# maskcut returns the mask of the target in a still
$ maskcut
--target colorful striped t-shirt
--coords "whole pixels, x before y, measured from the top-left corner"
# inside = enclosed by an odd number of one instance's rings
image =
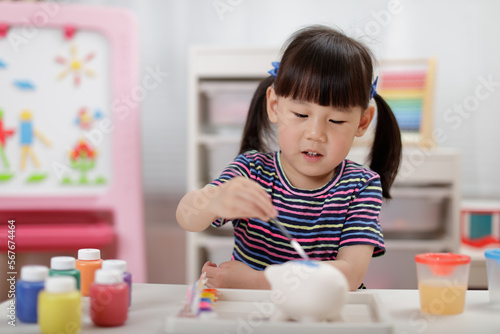
[[[320,188],[312,190],[306,190],[293,187],[287,179],[281,165],[279,152],[263,153],[249,151],[238,156],[211,185],[219,185],[237,176],[244,176],[257,182],[266,190],[279,214],[278,219],[290,233],[302,246],[311,259],[320,261],[335,260],[339,249],[346,246],[363,244],[374,245],[373,257],[385,254],[383,235],[378,219],[382,201],[382,192],[379,174],[366,167],[346,159],[338,166],[335,176],[326,184]],[[251,218],[233,220],[235,243],[231,259],[240,261],[259,271],[271,264],[280,264],[300,257],[277,227],[269,222]],[[214,221],[212,225],[218,227],[223,225],[230,220],[221,218]]]

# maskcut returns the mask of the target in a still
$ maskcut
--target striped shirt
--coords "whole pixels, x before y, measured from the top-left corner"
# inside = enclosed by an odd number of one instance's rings
[[[339,249],[346,246],[366,244],[374,246],[373,258],[385,253],[383,236],[378,219],[382,201],[382,192],[379,174],[366,167],[345,159],[338,167],[333,179],[319,189],[306,190],[293,187],[287,179],[282,168],[279,152],[267,153],[259,153],[255,151],[250,151],[238,156],[211,185],[219,185],[237,176],[243,176],[255,181],[263,187],[271,197],[273,204],[278,211],[278,220],[302,246],[311,259],[320,261],[335,260]],[[300,257],[277,227],[271,223],[252,218],[233,219],[235,243],[231,259],[240,261],[259,271],[271,264],[280,264]],[[217,228],[230,220],[219,218],[211,224]]]

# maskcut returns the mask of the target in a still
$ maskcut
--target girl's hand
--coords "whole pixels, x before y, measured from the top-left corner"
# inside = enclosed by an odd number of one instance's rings
[[[271,218],[277,217],[277,213],[267,192],[255,181],[242,177],[236,177],[218,186],[218,192],[211,202],[211,211],[216,217],[220,217],[228,219],[241,218],[257,218],[263,221],[267,221]]]
[[[252,289],[269,289],[270,286],[265,277],[263,271],[259,271],[251,268],[247,265],[239,261],[230,261],[221,263],[217,268],[217,265],[209,261],[202,267],[202,272],[206,272],[207,281],[206,284],[208,288],[229,288]]]

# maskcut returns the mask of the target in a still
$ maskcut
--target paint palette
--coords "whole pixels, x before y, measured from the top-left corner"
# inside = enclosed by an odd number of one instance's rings
[[[241,332],[250,333],[286,333],[290,334],[315,333],[350,333],[354,334],[370,332],[372,334],[380,334],[393,333],[393,324],[388,312],[381,303],[376,292],[366,291],[349,292],[348,300],[342,311],[342,321],[336,322],[309,322],[275,321],[271,319],[275,306],[271,300],[271,291],[261,290],[218,289],[218,298],[214,311],[216,316],[208,319],[183,317],[176,313],[167,316],[164,329],[166,333],[237,333]]]

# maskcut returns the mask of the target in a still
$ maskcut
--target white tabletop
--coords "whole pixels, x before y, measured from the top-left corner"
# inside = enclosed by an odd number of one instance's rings
[[[378,294],[384,307],[388,310],[394,324],[394,334],[421,333],[472,333],[476,334],[491,333],[500,334],[500,307],[489,304],[489,296],[487,291],[467,291],[465,311],[461,314],[450,316],[438,316],[428,315],[420,312],[418,290],[368,290]],[[93,325],[85,308],[88,308],[88,298],[84,298],[84,307],[82,323],[82,333],[164,333],[166,315],[176,313],[185,297],[186,285],[140,284],[134,284],[133,289],[132,304],[126,324],[120,327],[100,328]],[[38,325],[34,324],[24,324],[17,320],[15,327],[8,325],[7,310],[8,303],[3,301],[0,305],[0,333],[39,333]]]

